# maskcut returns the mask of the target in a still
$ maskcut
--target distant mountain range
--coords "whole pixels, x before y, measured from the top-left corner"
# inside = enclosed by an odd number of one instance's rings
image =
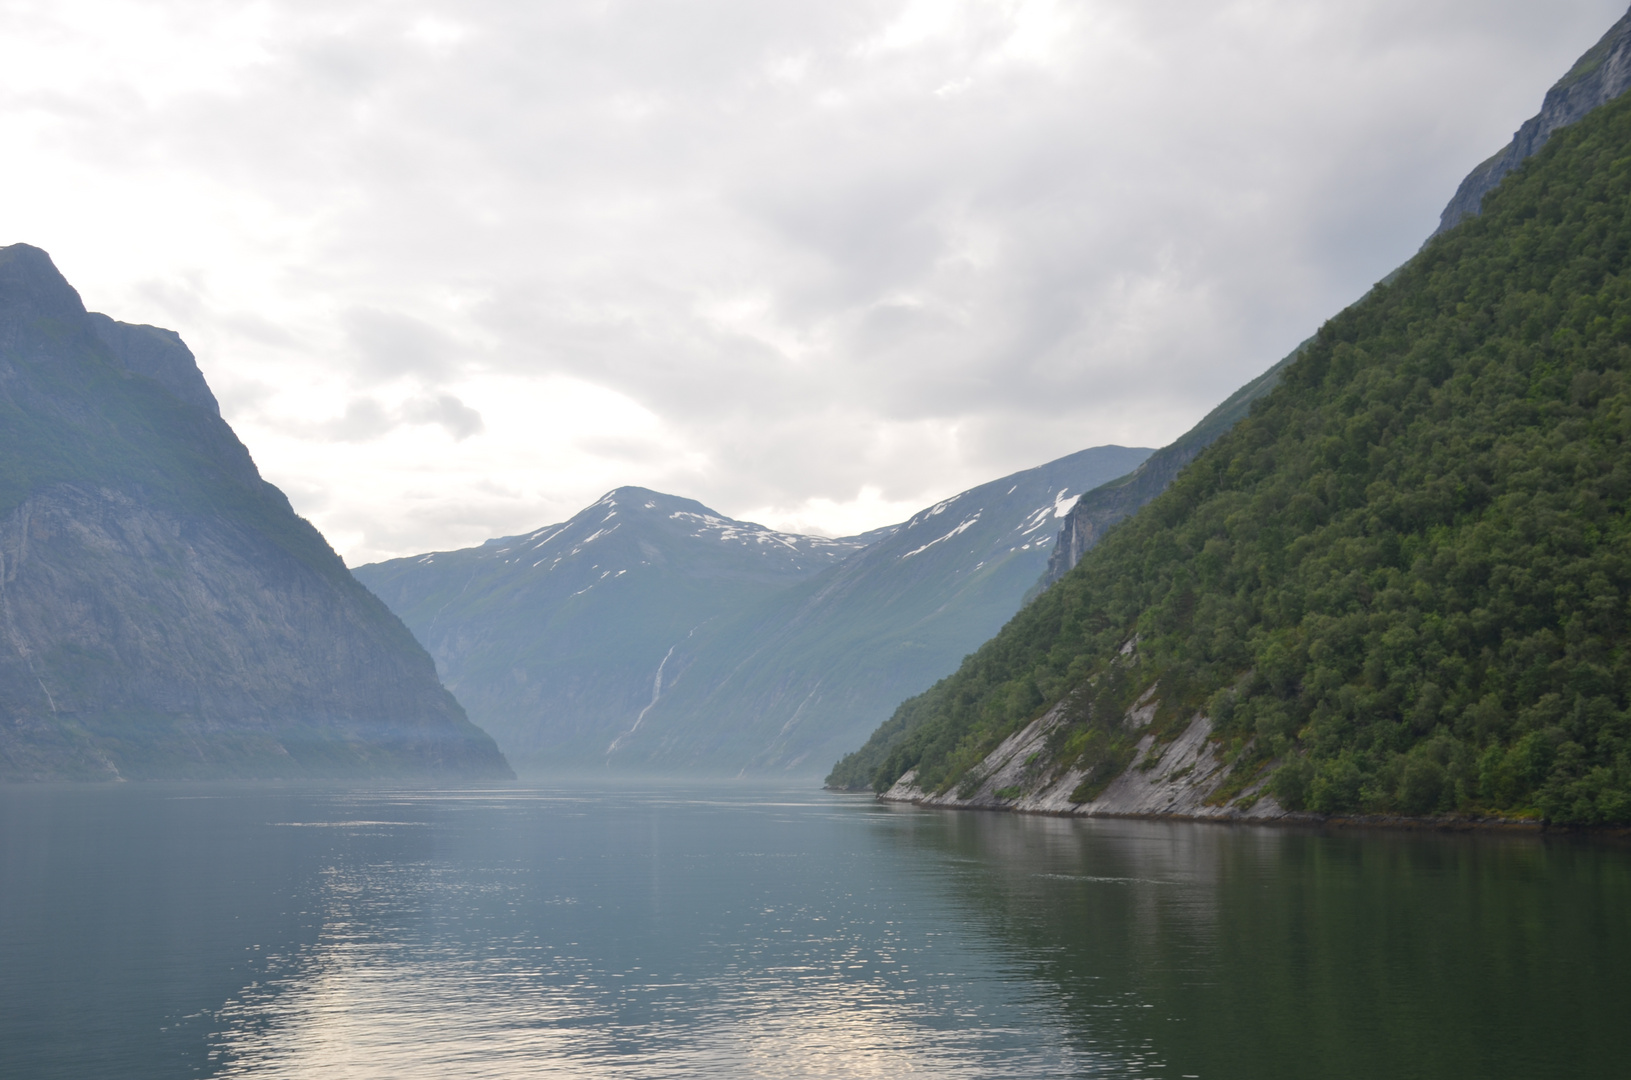
[[[89,314],[43,250],[19,244],[0,249],[0,779],[375,776],[498,777],[511,775],[499,751],[436,680],[433,663],[399,620],[353,578],[316,530],[293,512],[283,494],[264,480],[225,421],[190,352],[174,332]]]
[[[619,488],[565,523],[458,551],[417,556],[360,567],[354,573],[400,615],[433,655],[447,684],[520,769],[543,770],[585,766],[714,774],[781,772],[819,774],[837,753],[861,740],[903,697],[928,686],[1010,617],[1045,566],[1061,517],[1082,491],[1137,465],[1150,451],[1102,446],[970,490],[920,512],[903,524],[840,540],[787,534],[725,517],[693,501],[637,488]]]
[[[495,539],[475,548],[399,559],[357,568],[353,573],[402,617],[435,657],[446,684],[524,769],[604,762],[611,743],[637,725],[680,670],[672,655],[687,639],[729,614],[754,606],[863,548],[867,538],[832,539],[782,533],[724,517],[695,501],[628,486],[611,492],[568,521],[519,536]]]

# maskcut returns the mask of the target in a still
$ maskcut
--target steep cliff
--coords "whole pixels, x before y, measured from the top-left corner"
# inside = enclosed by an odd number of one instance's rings
[[[1476,167],[1462,182],[1441,215],[1434,237],[1480,212],[1483,199],[1512,170],[1542,148],[1556,130],[1576,122],[1595,109],[1623,93],[1631,83],[1631,11],[1627,12],[1546,94],[1540,112],[1523,124],[1506,147]]]
[[[89,314],[43,251],[21,244],[0,249],[0,779],[315,776],[504,776],[510,773],[497,749],[436,680],[433,664],[399,620],[353,578],[317,532],[268,484],[225,422],[190,353],[174,333]]]

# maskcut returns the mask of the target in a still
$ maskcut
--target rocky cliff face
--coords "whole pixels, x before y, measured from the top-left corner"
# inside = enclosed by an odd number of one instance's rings
[[[918,786],[916,770],[910,770],[878,797],[884,800],[939,807],[988,809],[1092,817],[1165,817],[1196,820],[1247,820],[1318,819],[1316,815],[1289,813],[1264,789],[1270,770],[1260,769],[1244,783],[1232,784],[1234,768],[1222,759],[1208,718],[1199,714],[1170,742],[1149,729],[1157,704],[1148,699],[1129,712],[1123,724],[1139,737],[1134,756],[1126,768],[1105,784],[1094,784],[1090,769],[1056,767],[1049,752],[1051,738],[1066,724],[1065,707],[1057,707],[1005,740],[965,782],[946,792],[925,792]]]
[[[91,778],[385,776],[506,776],[509,770],[495,746],[436,680],[433,664],[399,620],[355,581],[315,529],[295,515],[280,491],[265,482],[224,420],[190,353],[174,333],[88,314],[43,251],[18,244],[0,250],[0,779]]]
[[[1484,196],[1515,168],[1539,150],[1557,129],[1574,123],[1598,107],[1622,94],[1631,84],[1631,12],[1626,13],[1547,93],[1540,112],[1522,125],[1508,145],[1475,168],[1463,181],[1443,212],[1434,236],[1451,228],[1468,217],[1479,214]]]

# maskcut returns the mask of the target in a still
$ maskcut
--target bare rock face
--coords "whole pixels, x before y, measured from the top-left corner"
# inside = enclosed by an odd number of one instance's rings
[[[1221,758],[1217,744],[1211,740],[1212,723],[1205,715],[1197,715],[1170,744],[1147,732],[1139,740],[1133,761],[1099,793],[1080,802],[1075,800],[1086,773],[1053,765],[1048,749],[1049,736],[1064,720],[1062,707],[1050,711],[1007,739],[978,766],[969,782],[944,792],[925,792],[917,785],[916,770],[908,771],[879,799],[949,808],[974,808],[1091,817],[1165,817],[1196,820],[1251,820],[1312,819],[1312,815],[1287,813],[1264,788],[1264,778],[1243,786],[1238,792],[1228,793],[1225,787],[1233,767]],[[1147,727],[1156,709],[1152,701],[1130,711],[1125,724],[1136,731]]]
[[[1540,112],[1522,125],[1507,146],[1475,168],[1463,181],[1442,214],[1434,236],[1451,228],[1469,216],[1478,215],[1485,195],[1496,187],[1505,176],[1542,147],[1554,131],[1578,121],[1599,106],[1621,95],[1631,84],[1631,12],[1626,13],[1547,93]]]
[[[225,421],[185,345],[171,332],[89,315],[42,250],[18,245],[0,249],[0,779],[377,776],[509,776],[503,757],[437,680],[432,661],[398,619],[355,580],[313,527],[295,515],[280,491],[265,482]]]

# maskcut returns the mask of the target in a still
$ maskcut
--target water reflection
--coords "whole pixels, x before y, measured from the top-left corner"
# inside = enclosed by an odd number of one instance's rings
[[[1024,988],[997,943],[965,943],[940,917],[934,877],[946,868],[937,856],[878,859],[877,834],[848,806],[817,795],[769,800],[555,793],[348,800],[329,807],[336,821],[285,824],[341,826],[316,899],[323,925],[318,941],[269,962],[268,975],[220,1009],[213,1053],[223,1076],[347,1076],[934,1076],[1128,1075],[1126,1064],[1076,1044],[1048,987]]]
[[[1504,837],[1304,832],[1155,822],[1082,821],[918,810],[807,792],[647,786],[635,789],[429,792],[134,787],[0,790],[0,1075],[31,1077],[570,1077],[1041,1076],[1260,1078],[1610,1076],[1624,1071],[1620,1005],[1631,998],[1631,858],[1613,843]]]
[[[1631,990],[1631,862],[1613,841],[1522,836],[1306,831],[1131,821],[1089,822],[960,814],[910,830],[910,844],[936,846],[987,870],[965,894],[969,921],[1032,962],[1025,974],[1055,984],[1081,1029],[1092,1029],[1098,1046],[1157,1048],[1170,1073],[1216,1077],[1523,1077],[1621,1074],[1629,1043],[1620,1017]],[[1108,1013],[1118,1016],[1114,1026],[1094,1021]]]

